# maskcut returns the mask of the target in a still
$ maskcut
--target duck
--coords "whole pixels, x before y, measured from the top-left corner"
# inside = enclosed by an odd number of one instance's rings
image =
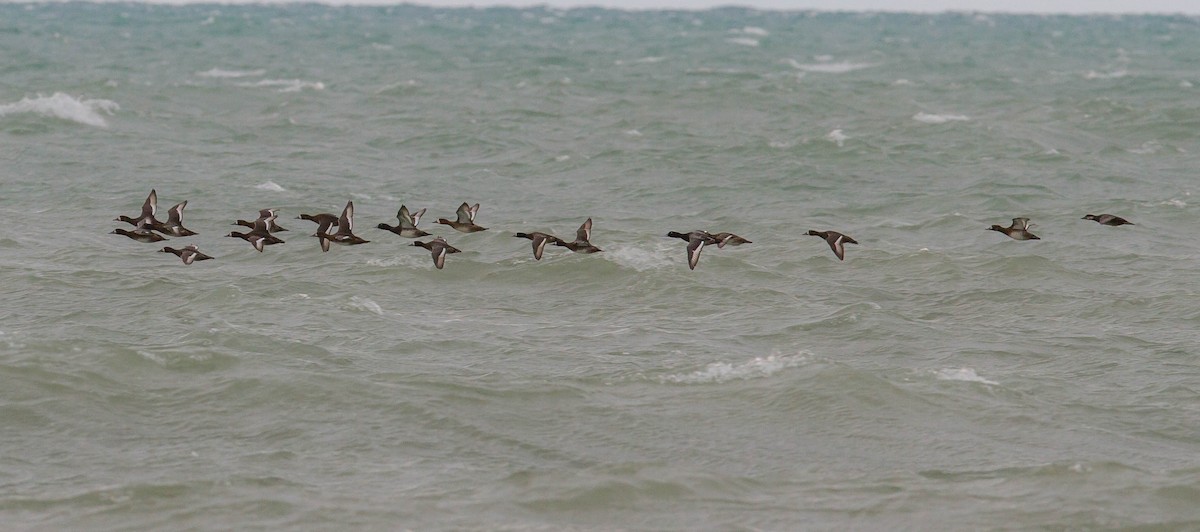
[[[146,218],[137,223],[134,230],[128,230],[120,228],[115,229],[109,233],[122,235],[140,242],[149,243],[166,240],[166,238],[150,230],[147,226],[148,224]]]
[[[835,231],[821,231],[809,230],[806,234],[812,236],[817,236],[825,239],[839,260],[844,260],[844,244],[858,244],[858,242],[851,237]]]
[[[1008,227],[1002,227],[998,225],[993,225],[986,229],[990,230],[1000,232],[1016,240],[1040,240],[1039,237],[1028,231],[1031,226],[1029,223],[1030,219],[1022,217],[1012,218],[1012,224]]]
[[[1110,214],[1103,214],[1097,215],[1087,214],[1081,219],[1088,220],[1093,220],[1103,225],[1114,226],[1127,225],[1134,225],[1133,223],[1121,217]]]
[[[431,234],[417,228],[421,216],[427,211],[423,208],[411,215],[405,205],[402,205],[397,213],[398,226],[391,226],[385,223],[378,224],[377,228],[392,232],[399,236],[407,238],[417,238]]]
[[[515,237],[528,239],[532,241],[532,249],[535,260],[541,260],[546,243],[552,242],[556,243],[563,242],[559,238],[547,233],[539,232],[526,233],[522,232],[518,232],[513,235]]]
[[[243,233],[235,231],[229,233],[226,237],[231,237],[240,238],[252,244],[257,251],[262,252],[265,246],[284,243],[284,241],[270,234],[265,220],[256,220],[253,229],[247,233]]]
[[[155,224],[151,227],[157,231],[179,237],[196,235],[196,233],[182,226],[183,211],[188,202],[186,200],[171,207],[168,212],[169,217],[168,221]]]
[[[259,216],[257,220],[267,220],[267,230],[271,233],[287,231],[287,229],[280,226],[276,222],[277,215],[276,213],[277,209],[263,209],[259,211]],[[234,225],[238,225],[253,228],[256,221],[239,220],[236,221]]]
[[[577,253],[592,253],[603,251],[590,243],[591,230],[593,223],[590,217],[578,228],[575,242],[567,242],[560,239],[556,239],[555,246],[565,247]]]
[[[722,248],[726,246],[733,246],[735,247],[744,244],[749,244],[753,242],[737,235],[727,232],[721,232],[711,236],[717,241],[718,248]]]
[[[152,189],[145,201],[142,207],[140,216],[132,217],[122,215],[114,219],[114,221],[123,221],[136,226],[142,221],[146,221],[148,226],[153,227],[153,226],[162,223],[154,217],[157,211],[157,197],[156,190]]]
[[[160,252],[168,253],[172,253],[179,257],[185,265],[189,265],[196,261],[209,260],[214,258],[201,252],[195,244],[191,244],[182,249],[176,249],[168,246],[161,249]]]
[[[469,206],[465,201],[459,207],[456,212],[457,216],[457,221],[451,221],[445,218],[439,218],[436,223],[447,225],[460,232],[469,233],[483,231],[487,229],[474,223],[475,217],[481,205],[477,203],[473,206]]]
[[[436,269],[442,269],[445,262],[445,258],[448,253],[459,253],[460,250],[450,245],[442,237],[438,237],[429,242],[416,241],[411,244],[413,246],[419,246],[431,251],[432,256]]]
[[[317,233],[322,250],[327,252],[329,248],[329,243],[331,242],[343,245],[356,245],[370,242],[352,233],[353,225],[354,206],[352,201],[348,201],[341,215],[338,219],[337,228],[337,232],[331,234],[327,231],[333,224],[327,220],[320,222]]]
[[[699,257],[701,252],[706,245],[718,244],[718,240],[711,234],[706,231],[700,230],[695,230],[687,233],[682,233],[674,231],[668,232],[666,236],[681,239],[688,242],[687,251],[689,269],[694,270],[698,264]]]
[[[318,224],[318,229],[323,224],[327,224],[333,226],[337,226],[339,222],[337,215],[330,213],[320,213],[316,214],[302,214],[295,219],[299,219],[311,221]],[[315,233],[309,236],[319,237],[319,233]]]

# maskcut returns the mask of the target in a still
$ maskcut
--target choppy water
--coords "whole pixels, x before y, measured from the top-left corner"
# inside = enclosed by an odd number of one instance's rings
[[[1200,21],[1191,18],[816,14],[721,10],[695,13],[586,10],[0,4],[0,214],[10,222],[0,244],[0,515],[5,529],[135,529],[712,530],[1200,527],[1200,263],[1194,190],[1200,159]],[[115,215],[135,213],[152,187],[163,209],[186,198],[190,241],[218,259],[187,266],[153,246],[110,234]],[[436,271],[427,252],[373,226],[391,221],[400,203],[431,209],[424,222],[462,250]],[[356,202],[356,232],[373,242],[321,253],[300,212],[336,211],[348,200]],[[589,216],[602,253],[586,256],[551,248],[538,263],[515,231],[549,231],[568,237]],[[286,243],[260,252],[222,234],[263,207],[279,207]],[[662,235],[699,228],[740,233],[754,244],[705,252],[696,271],[687,270],[683,243]],[[430,223],[464,201],[480,202],[483,233],[463,235]],[[1030,216],[1042,241],[1017,242],[983,228]],[[836,229],[858,239],[842,263],[808,229]],[[1103,211],[1126,216],[1138,225],[1114,228],[1079,219]]]

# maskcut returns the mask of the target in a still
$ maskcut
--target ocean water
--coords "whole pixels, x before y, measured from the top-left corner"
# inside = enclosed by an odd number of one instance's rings
[[[9,224],[0,241],[0,518],[4,530],[859,530],[1200,528],[1200,271],[1196,187],[1200,153],[1200,19],[1177,17],[1066,17],[768,12],[732,9],[695,12],[517,9],[52,3],[0,5],[0,211]],[[163,211],[187,199],[184,224],[200,234],[163,243],[197,246],[217,259],[186,266],[159,247],[109,234],[154,188]],[[462,250],[437,271],[426,251],[373,226],[393,220],[399,205],[430,209],[421,225]],[[357,233],[372,242],[322,253],[300,213],[337,212],[352,199]],[[568,237],[589,216],[600,253],[586,256],[551,247],[540,262],[514,231],[545,231]],[[233,220],[278,207],[285,243],[260,252],[226,235]],[[687,268],[684,243],[664,234],[695,229],[735,232],[754,243],[705,251],[695,272]],[[465,236],[432,222],[465,201],[482,204],[477,221],[490,230]],[[985,227],[1030,217],[1039,241],[1014,241]],[[857,239],[840,262],[810,230],[838,230]],[[1087,213],[1118,213],[1137,225],[1110,228],[1080,218]]]

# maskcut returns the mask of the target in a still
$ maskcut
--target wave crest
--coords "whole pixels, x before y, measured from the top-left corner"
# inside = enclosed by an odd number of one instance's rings
[[[120,108],[118,104],[110,100],[96,99],[78,99],[65,93],[57,92],[50,96],[39,95],[34,98],[27,97],[16,103],[0,105],[0,117],[17,114],[31,113],[75,122],[95,127],[106,128],[107,123],[102,114],[112,115]]]

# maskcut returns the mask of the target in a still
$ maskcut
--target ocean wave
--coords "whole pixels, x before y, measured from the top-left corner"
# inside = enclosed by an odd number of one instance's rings
[[[326,85],[322,82],[313,82],[296,79],[287,80],[277,79],[266,79],[255,82],[251,82],[237,83],[238,86],[250,88],[277,88],[278,92],[298,92],[306,89],[317,90],[324,90]]]
[[[844,142],[850,138],[843,133],[842,129],[835,129],[826,135],[826,139],[830,141],[835,143],[839,148],[844,147]]]
[[[817,63],[802,64],[792,59],[785,60],[794,68],[805,72],[828,73],[845,73],[877,66],[876,64],[870,63],[858,63],[842,61],[842,62],[821,61]]]
[[[232,70],[227,70],[216,68],[209,69],[211,70],[196,73],[196,75],[200,77],[221,78],[230,78],[253,77],[263,76],[265,74],[265,70],[250,70],[246,71]]]
[[[369,298],[360,296],[352,296],[349,301],[350,308],[366,311],[382,316],[384,312],[381,306],[377,303]]]
[[[954,121],[966,121],[970,120],[970,117],[964,115],[946,114],[932,114],[923,112],[919,112],[911,118],[911,119],[928,124],[942,124]]]
[[[998,382],[992,381],[979,376],[974,369],[965,367],[961,368],[947,368],[939,370],[933,372],[937,379],[944,380],[970,382],[974,382],[991,385],[999,385]]]
[[[57,92],[50,96],[44,96],[40,94],[34,98],[27,97],[16,103],[0,105],[0,117],[17,114],[30,113],[72,121],[86,125],[103,128],[107,128],[107,123],[102,114],[112,115],[120,108],[118,104],[109,100],[76,98],[65,93]]]
[[[736,38],[730,38],[725,40],[732,44],[735,44],[745,46],[755,47],[759,46],[759,41],[756,39],[745,37],[738,37]]]
[[[631,268],[639,272],[671,266],[672,260],[666,244],[661,244],[653,249],[640,248],[631,246],[620,246],[605,250],[605,257],[612,260],[621,266]],[[679,261],[686,263],[684,246],[679,246],[677,250]]]
[[[667,375],[660,378],[661,383],[690,384],[722,383],[732,380],[743,380],[768,377],[788,368],[796,367],[806,362],[808,357],[802,354],[788,356],[784,355],[772,355],[765,357],[757,357],[749,361],[738,364],[723,362],[711,363],[702,370],[686,373]]]

